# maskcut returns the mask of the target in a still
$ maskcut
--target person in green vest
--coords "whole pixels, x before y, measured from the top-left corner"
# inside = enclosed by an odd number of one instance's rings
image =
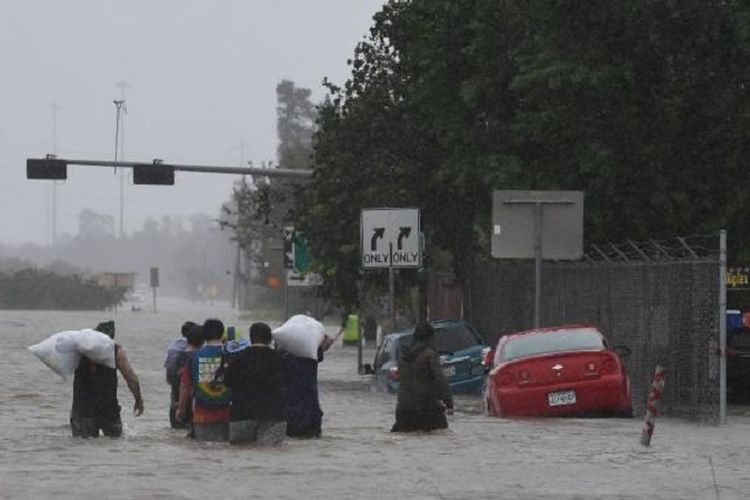
[[[359,319],[358,315],[354,314],[349,314],[345,319],[342,324],[343,334],[343,345],[357,345],[359,338]]]

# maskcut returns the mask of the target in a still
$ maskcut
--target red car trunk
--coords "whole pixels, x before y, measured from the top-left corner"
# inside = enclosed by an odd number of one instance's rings
[[[531,416],[581,414],[611,411],[617,414],[627,414],[630,410],[630,399],[627,375],[617,355],[609,351],[577,351],[541,355],[508,362],[493,370],[488,378],[488,402],[493,413],[505,416]]]
[[[515,378],[515,383],[520,387],[535,387],[545,385],[556,385],[585,380],[592,380],[621,371],[618,360],[611,353],[598,351],[556,354],[524,359],[509,363],[500,372],[509,373]]]

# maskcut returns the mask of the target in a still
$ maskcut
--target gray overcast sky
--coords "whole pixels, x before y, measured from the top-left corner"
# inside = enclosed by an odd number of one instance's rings
[[[46,242],[49,234],[50,182],[25,180],[25,159],[51,152],[53,143],[53,101],[61,107],[57,114],[57,151],[61,156],[112,160],[114,152],[115,110],[112,100],[121,97],[117,82],[128,82],[124,148],[126,159],[148,161],[157,157],[171,162],[240,165],[240,143],[245,142],[245,159],[254,161],[275,160],[276,143],[275,86],[283,77],[312,90],[316,102],[325,95],[320,83],[325,75],[340,84],[350,74],[346,62],[358,41],[369,31],[372,15],[380,9],[384,0],[0,0],[0,243]],[[125,186],[125,231],[138,229],[146,216],[204,213],[215,215],[231,191],[232,176],[178,173],[175,187]],[[58,233],[76,232],[78,212],[87,207],[116,217],[119,213],[119,180],[110,169],[69,166],[67,182],[58,186]]]

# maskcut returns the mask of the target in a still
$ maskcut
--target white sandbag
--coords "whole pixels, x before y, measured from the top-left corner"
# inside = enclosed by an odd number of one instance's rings
[[[113,369],[116,367],[115,352],[115,345],[114,340],[104,333],[91,329],[79,330],[79,334],[72,337],[75,341],[77,350],[80,354],[95,363],[101,364]]]
[[[80,361],[82,355],[97,363],[105,365],[111,368],[115,367],[114,341],[106,335],[100,332],[88,329],[79,331],[78,330],[58,332],[39,343],[27,348],[46,365],[65,380],[72,377]]]
[[[325,335],[325,328],[320,322],[311,317],[304,315],[295,315],[287,320],[284,324],[272,331],[275,344],[277,347],[287,351],[294,356],[313,359],[317,360],[317,351]]]
[[[37,344],[27,347],[31,352],[46,365],[65,380],[68,380],[74,373],[80,361],[81,356],[77,351],[73,343],[69,338],[71,334],[77,334],[79,331],[66,331],[57,333]],[[59,346],[57,342],[62,342]]]

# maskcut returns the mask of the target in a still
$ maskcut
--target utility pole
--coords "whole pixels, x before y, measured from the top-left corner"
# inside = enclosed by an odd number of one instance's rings
[[[114,159],[115,163],[122,160],[119,156],[120,150],[120,129],[122,112],[125,108],[125,100],[123,99],[113,101],[116,107],[116,125],[115,144]],[[124,240],[124,175],[125,170],[121,168],[120,171],[120,209],[119,232],[119,237],[122,243]]]
[[[127,114],[125,95],[127,89],[131,88],[131,83],[124,81],[116,82],[116,87],[120,88],[120,99],[113,101],[117,107],[117,117],[115,155],[115,161],[124,161],[124,146],[125,114]],[[121,168],[120,175],[120,207],[119,236],[122,244],[124,244],[124,203],[125,177],[125,170]]]

